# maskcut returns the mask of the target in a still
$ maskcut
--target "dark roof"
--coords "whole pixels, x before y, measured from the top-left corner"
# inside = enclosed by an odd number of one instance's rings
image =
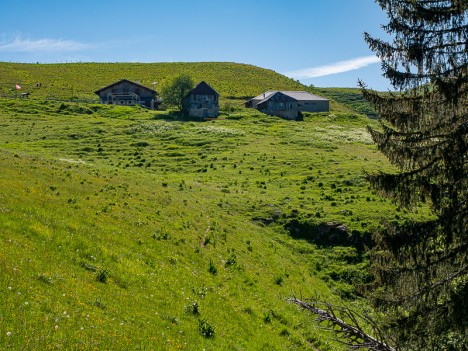
[[[136,86],[142,88],[151,92],[154,94],[156,94],[158,93],[154,90],[146,87],[134,82],[130,81],[126,79],[122,79],[114,83],[95,91],[95,94],[99,95],[100,92],[106,89],[111,88],[122,83],[127,82]]]
[[[268,101],[283,102],[296,102],[297,100],[281,92],[277,91],[257,103],[257,108],[261,108],[266,107]]]
[[[196,87],[190,91],[188,95],[212,95],[219,96],[219,94],[210,86],[206,83],[207,82],[201,81]]]
[[[295,100],[296,101],[329,101],[329,100],[313,94],[303,91],[272,91],[270,90],[254,98],[247,101],[247,103],[254,100],[256,101],[260,101],[259,103],[269,99],[274,96],[278,93],[280,93],[289,97]]]
[[[279,91],[277,91],[270,94],[260,101],[259,102],[258,104],[260,104],[266,101],[271,100],[279,102],[294,102],[297,100],[292,97]]]

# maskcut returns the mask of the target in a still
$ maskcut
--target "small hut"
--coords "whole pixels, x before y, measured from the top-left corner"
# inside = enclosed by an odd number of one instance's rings
[[[218,117],[219,113],[219,94],[210,86],[206,82],[202,81],[193,89],[188,93],[183,102],[183,109],[186,114],[191,117],[206,118],[214,118]]]

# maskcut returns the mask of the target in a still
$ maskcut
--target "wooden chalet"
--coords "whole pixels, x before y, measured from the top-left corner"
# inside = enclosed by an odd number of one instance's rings
[[[206,118],[214,118],[218,117],[219,113],[219,94],[210,86],[206,82],[202,81],[193,89],[188,93],[183,102],[183,109],[186,114],[191,117]]]
[[[124,79],[119,81],[100,89],[95,92],[100,98],[101,103],[104,104],[127,105],[127,106],[138,105],[153,109],[157,109],[161,102],[157,97],[158,93],[154,90],[141,85],[137,83]]]
[[[262,112],[271,115],[275,115],[286,119],[297,120],[300,112],[329,112],[329,100],[309,93],[304,91],[268,91],[246,102],[245,107],[254,108]]]

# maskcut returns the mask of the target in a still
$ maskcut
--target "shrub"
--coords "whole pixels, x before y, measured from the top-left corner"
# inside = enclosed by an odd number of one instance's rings
[[[233,253],[231,253],[227,259],[225,265],[225,267],[231,266],[236,264],[236,258],[237,258],[235,254]]]
[[[199,319],[199,323],[198,327],[201,334],[203,336],[206,338],[213,338],[215,333],[215,327],[206,320],[206,318],[202,318],[204,319]]]
[[[281,286],[283,282],[283,280],[284,280],[282,276],[278,276],[274,278],[274,283],[277,285]]]
[[[265,323],[271,323],[272,321],[273,315],[273,311],[271,310],[268,311],[263,314],[263,319]]]
[[[100,268],[96,275],[96,279],[97,281],[102,283],[106,283],[109,276],[109,271],[105,268]]]
[[[189,314],[197,316],[200,315],[200,312],[198,303],[196,301],[184,307],[186,313]]]
[[[210,259],[208,271],[212,274],[215,275],[217,274],[217,270],[216,266],[215,266],[213,261]]]

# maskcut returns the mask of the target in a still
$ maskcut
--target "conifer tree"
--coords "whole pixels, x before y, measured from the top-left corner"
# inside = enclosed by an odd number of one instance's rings
[[[422,222],[388,223],[382,231],[375,235],[376,246],[372,254],[375,283],[372,297],[377,309],[384,312],[402,350],[468,350],[468,239],[467,230],[468,208],[467,150],[468,138],[468,0],[375,0],[388,15],[389,23],[382,27],[391,35],[389,42],[374,38],[365,32],[365,41],[381,60],[384,76],[390,80],[396,92],[383,94],[369,90],[361,83],[363,94],[370,101],[381,116],[381,127],[369,130],[379,149],[399,170],[395,173],[382,173],[370,176],[370,181],[376,189],[395,200],[400,206],[411,209],[423,203],[431,207],[432,217]]]

